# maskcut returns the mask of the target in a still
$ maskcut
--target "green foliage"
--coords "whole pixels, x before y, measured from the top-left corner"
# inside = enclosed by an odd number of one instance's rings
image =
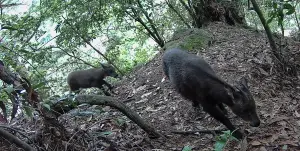
[[[5,92],[10,93],[14,91],[13,85],[7,85],[7,87],[2,90],[7,91]]]
[[[112,134],[112,132],[110,131],[106,131],[104,132],[100,132],[100,136],[103,136]]]
[[[272,0],[274,1],[270,2],[272,4],[268,4],[273,8],[270,13],[269,16],[270,17],[267,22],[268,24],[273,21],[274,18],[277,18],[278,22],[278,24],[279,26],[283,24],[284,15],[290,15],[294,13],[295,13],[295,7],[291,5],[288,1],[284,2]],[[286,12],[283,10],[287,10]]]
[[[286,146],[285,144],[282,148],[283,150],[287,150],[288,148],[287,144]]]
[[[238,141],[238,139],[236,139],[233,135],[232,137],[232,132],[229,131],[231,130],[226,130],[228,131],[223,131],[223,134],[222,134],[218,136],[217,136],[215,145],[214,146],[214,150],[217,151],[222,151],[225,147],[228,142],[234,140]]]
[[[29,10],[22,14],[9,14],[5,12],[1,15],[1,26],[6,26],[10,29],[1,30],[0,34],[1,40],[0,51],[0,59],[14,72],[26,77],[30,81],[32,86],[43,100],[49,100],[49,96],[61,96],[69,90],[66,81],[67,74],[72,71],[77,70],[91,68],[92,66],[99,67],[99,62],[106,62],[109,60],[124,72],[129,73],[135,66],[143,64],[153,58],[157,49],[156,47],[160,42],[171,41],[165,45],[167,48],[177,46],[192,50],[197,50],[206,47],[211,39],[211,34],[203,31],[198,30],[194,34],[186,35],[179,34],[179,39],[174,41],[173,33],[179,29],[185,29],[192,21],[191,17],[182,4],[178,1],[169,1],[172,6],[179,12],[182,18],[177,14],[167,5],[165,1],[141,0],[131,0],[127,1],[119,0],[101,1],[103,0],[74,0],[70,1],[52,0],[42,0],[38,1],[34,0]],[[291,14],[296,13],[297,8],[294,7],[295,2],[283,2],[267,0],[260,2],[265,14],[270,14],[269,22],[274,29],[278,26],[271,21],[279,18],[279,24],[283,24],[283,15],[285,20],[290,18]],[[9,96],[1,91],[1,97],[7,102]],[[44,107],[49,108],[48,103],[43,103]],[[257,19],[255,15],[252,20],[255,23]],[[10,93],[12,88],[6,88]],[[181,36],[187,38],[182,40]],[[243,0],[243,4],[248,4]],[[13,7],[17,10],[19,7]]]
[[[178,47],[192,51],[195,50],[199,50],[203,48],[206,48],[211,40],[212,40],[212,36],[210,34],[203,30],[201,29],[194,28],[190,29],[185,29],[175,32],[171,40],[165,45],[166,49],[175,48],[173,47]]]
[[[50,105],[44,102],[41,102],[42,106],[43,106],[49,110],[50,112],[51,108]]]
[[[113,60],[114,64],[121,68],[124,73],[126,73],[130,72],[133,68],[135,66],[139,64],[144,63],[148,61],[154,56],[155,52],[152,46],[148,44],[146,44],[147,40],[145,39],[136,39],[135,35],[133,31],[127,31],[129,32],[115,34],[110,37],[112,37],[106,44],[107,51],[106,51],[105,55]]]
[[[116,124],[121,127],[122,126],[126,123],[125,119],[121,118],[117,118],[113,120],[115,124]]]
[[[33,113],[34,109],[32,107],[28,106],[24,106],[24,110],[27,116],[31,117],[29,118],[33,117]]]
[[[192,147],[188,146],[186,146],[181,150],[184,151],[192,151]]]

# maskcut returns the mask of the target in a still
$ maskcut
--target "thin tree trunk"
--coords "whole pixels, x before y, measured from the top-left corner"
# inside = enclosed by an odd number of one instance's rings
[[[101,51],[96,48],[83,36],[78,32],[79,30],[79,29],[70,24],[67,20],[63,17],[68,25],[71,27],[74,32],[76,32],[77,35],[83,39],[83,41],[93,48],[93,50],[94,50],[99,54],[106,60],[107,60],[109,64],[111,64],[115,69],[116,67],[117,72],[118,70],[120,74],[123,75],[125,74],[111,61],[111,60],[102,53],[101,52]],[[77,29],[74,29],[75,28]]]
[[[148,13],[144,10],[142,4],[141,5],[140,0],[137,0],[137,2],[141,10],[147,19],[150,24],[151,27],[153,31],[156,35],[159,41],[161,48],[165,47],[164,46],[164,41],[161,37],[156,28],[154,25],[154,24],[153,20],[149,17]]]
[[[253,7],[261,21],[264,28],[266,32],[270,45],[271,48],[273,53],[277,59],[281,62],[283,61],[282,56],[280,55],[275,42],[273,38],[272,32],[271,32],[270,28],[267,23],[258,5],[256,2],[256,0],[251,0]]]
[[[132,13],[133,11],[134,15],[130,14],[127,10],[126,13],[129,15],[143,26],[147,31],[150,36],[151,37],[152,37],[155,42],[162,48],[164,45],[164,44],[162,45],[160,41],[154,32],[151,31],[151,30],[142,19],[138,16],[137,12],[133,9],[132,8]]]
[[[298,29],[299,32],[300,30],[300,26],[299,21],[297,15],[298,17],[297,12],[295,9],[295,13],[294,13],[297,25]],[[295,6],[294,7],[296,8],[298,4],[299,0],[297,0]]]
[[[195,25],[198,27],[197,22],[196,23],[197,19],[196,15],[193,11],[192,8],[187,5],[183,0],[179,0],[180,2],[189,13],[189,14],[191,17]]]
[[[183,22],[188,28],[192,28],[191,27],[186,21],[183,16],[179,13],[169,1],[170,0],[166,0],[166,2],[170,9],[172,9],[176,14]]]

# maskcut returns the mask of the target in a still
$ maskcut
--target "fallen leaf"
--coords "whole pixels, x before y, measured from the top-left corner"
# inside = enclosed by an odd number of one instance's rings
[[[276,122],[284,120],[288,120],[289,118],[284,116],[282,117],[278,117],[274,119],[270,120],[271,121],[267,124],[270,125]]]
[[[292,146],[297,147],[299,146],[297,141],[284,140],[286,141],[282,141],[277,145],[288,145]]]
[[[300,115],[296,110],[295,113],[296,117],[298,117],[299,119]]]
[[[152,94],[152,92],[149,92],[144,94],[140,97],[142,98],[146,97]]]
[[[300,121],[297,121],[298,126],[300,127]]]
[[[287,132],[283,129],[282,128],[280,135],[281,138],[288,138],[288,136]]]
[[[240,151],[246,151],[248,146],[248,143],[246,138],[242,140],[240,144]]]
[[[278,134],[274,134],[274,136],[273,134],[270,140],[271,144],[272,143],[279,138],[279,135]]]
[[[254,146],[258,146],[261,145],[261,142],[255,140],[250,143],[250,144]]]
[[[162,84],[165,80],[165,76],[161,81]]]
[[[264,70],[265,69],[260,68],[259,69],[260,73],[266,76],[270,75]]]
[[[259,148],[259,151],[267,151],[267,149],[266,148],[262,146],[262,147]]]
[[[144,99],[143,99],[139,101],[135,102],[136,104],[141,103],[148,101],[148,99],[146,98]]]

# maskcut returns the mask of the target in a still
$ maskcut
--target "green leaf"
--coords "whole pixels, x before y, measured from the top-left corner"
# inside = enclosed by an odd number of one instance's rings
[[[41,82],[32,86],[35,90],[36,89],[39,88],[45,85],[45,82]]]
[[[273,1],[273,8],[276,9],[278,8],[278,4],[277,3]]]
[[[24,106],[24,109],[27,116],[32,117],[33,115],[33,109],[32,108],[28,106]]]
[[[111,131],[107,131],[105,132],[101,132],[100,134],[101,136],[105,135],[109,135],[113,133]]]
[[[226,142],[225,140],[225,142],[223,141],[217,141],[214,146],[214,151],[222,151],[225,146]]]
[[[295,9],[291,4],[287,3],[283,4],[283,9]]]
[[[114,120],[114,124],[115,123],[119,126],[121,126],[125,124],[125,120],[121,118],[118,118]]]
[[[277,15],[274,13],[272,13],[271,16],[272,17],[267,20],[267,24],[271,23],[275,17]]]
[[[286,145],[285,144],[282,148],[283,150],[287,150],[288,146]]]
[[[181,150],[184,151],[192,151],[192,147],[188,146],[186,146]]]
[[[287,15],[290,15],[294,13],[295,11],[295,7],[288,3],[284,3],[286,4],[283,4],[283,9],[287,9],[289,11],[285,14]]]
[[[13,85],[8,85],[4,90],[9,93],[10,93],[14,91]]]
[[[225,131],[223,131],[224,134],[231,135],[231,131],[229,130]]]
[[[51,110],[51,109],[50,105],[46,103],[42,103],[43,106],[49,110]]]
[[[290,9],[287,13],[286,11],[286,15],[290,15],[294,13],[295,11],[295,9]]]

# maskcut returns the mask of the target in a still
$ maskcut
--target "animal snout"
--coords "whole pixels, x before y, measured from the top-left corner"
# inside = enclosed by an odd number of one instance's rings
[[[115,72],[111,73],[108,75],[115,78],[119,78],[119,75]]]
[[[258,127],[260,124],[260,120],[257,120],[252,122],[251,121],[250,126],[254,127]]]

